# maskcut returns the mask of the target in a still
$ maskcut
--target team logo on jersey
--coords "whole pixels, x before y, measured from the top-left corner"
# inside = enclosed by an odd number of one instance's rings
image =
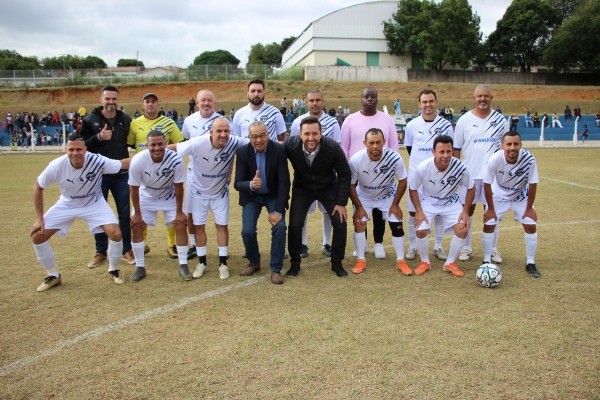
[[[492,121],[491,123],[490,121],[490,126],[494,128],[499,125],[499,122],[497,121]]]
[[[92,172],[88,172],[86,175],[86,180],[90,182],[94,180],[95,180],[96,176],[96,173]]]
[[[154,130],[161,131],[163,130],[163,126],[161,125],[157,126],[154,128]]]
[[[525,174],[526,173],[525,170],[521,169],[519,169],[514,172],[510,172],[509,175],[512,176],[514,175],[519,177]]]
[[[221,154],[219,158],[221,162],[222,161],[226,161],[229,157],[229,153],[225,153]]]
[[[376,168],[374,169],[374,173],[376,174],[380,174],[380,173],[384,174],[389,171],[390,167],[388,166],[382,166],[382,167],[378,169]]]
[[[447,180],[447,183],[450,185],[454,185],[457,180],[458,179],[454,176],[450,176]]]
[[[268,116],[261,116],[259,119],[261,122],[266,123],[268,120]]]
[[[160,175],[162,175],[162,177],[167,177],[172,173],[172,169],[168,168],[164,168],[161,172],[160,170]],[[157,170],[157,175],[159,174]]]
[[[443,131],[444,130],[440,127],[438,127],[434,129],[434,134],[438,136],[441,135],[442,135]]]

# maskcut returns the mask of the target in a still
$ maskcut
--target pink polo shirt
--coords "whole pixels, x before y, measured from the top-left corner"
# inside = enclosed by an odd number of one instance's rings
[[[364,116],[360,111],[353,113],[346,117],[341,128],[341,146],[348,160],[357,152],[365,148],[364,142],[365,133],[372,128],[378,128],[382,130],[386,141],[386,147],[398,152],[398,140],[395,125],[391,116],[383,112],[378,110],[376,114],[372,116]]]

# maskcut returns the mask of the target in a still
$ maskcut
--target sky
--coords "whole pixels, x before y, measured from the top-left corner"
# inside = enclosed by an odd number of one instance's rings
[[[251,45],[257,43],[281,42],[285,37],[298,36],[313,21],[341,8],[366,2],[365,0],[303,0],[297,1],[227,0],[223,1],[199,0],[171,0],[167,1],[149,0],[54,0],[50,2],[35,0],[2,0],[2,10],[0,14],[0,49],[14,50],[24,56],[53,57],[67,54],[85,57],[89,55],[101,57],[109,66],[116,66],[118,59],[125,58],[142,60],[146,67],[173,65],[186,68],[201,52],[221,49],[228,50],[245,65]],[[495,30],[497,20],[501,19],[511,0],[468,0],[474,10],[481,18],[481,31],[485,37]]]

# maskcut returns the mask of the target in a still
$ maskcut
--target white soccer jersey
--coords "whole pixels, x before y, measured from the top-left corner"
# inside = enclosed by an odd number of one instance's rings
[[[282,114],[277,108],[265,102],[259,110],[254,110],[248,105],[243,107],[235,113],[231,127],[231,131],[232,135],[244,138],[248,138],[248,128],[251,123],[257,121],[263,122],[267,127],[270,139],[276,142],[278,141],[278,136],[286,132],[287,130]]]
[[[177,144],[177,151],[180,156],[192,155],[193,159],[195,175],[191,182],[191,192],[203,198],[222,198],[228,196],[229,184],[228,179],[232,169],[236,150],[249,142],[249,140],[234,136],[230,136],[224,147],[219,149],[213,147],[211,141],[211,135],[205,135]]]
[[[185,179],[185,171],[182,157],[172,150],[166,149],[162,162],[155,163],[152,159],[149,150],[145,150],[138,153],[132,158],[129,171],[129,177],[128,184],[132,186],[136,186],[140,187],[140,197],[143,197],[155,200],[171,200],[175,199],[175,188],[174,183],[182,183]]]
[[[370,159],[367,153],[367,149],[363,149],[352,156],[349,163],[351,171],[351,184],[357,184],[356,188],[359,199],[381,200],[395,196],[397,185],[394,178],[401,180],[407,178],[407,173],[401,156],[396,152],[384,146],[382,156],[380,160],[374,161]]]
[[[454,134],[454,148],[461,150],[461,159],[466,164],[473,179],[483,179],[485,175],[485,165],[490,156],[500,149],[500,145],[503,134],[509,131],[509,125],[503,115],[493,109],[487,118],[483,119],[476,116],[470,111],[464,115],[458,120]]]
[[[433,156],[432,152],[433,148],[433,143],[436,137],[440,135],[446,135],[453,137],[454,132],[451,123],[437,114],[433,121],[426,121],[420,116],[410,121],[406,126],[404,145],[412,147],[409,159],[409,171],[413,172],[421,162]]]
[[[207,118],[202,117],[199,111],[192,114],[185,118],[181,131],[184,138],[189,140],[190,139],[198,136],[202,136],[210,133],[210,129],[212,128],[212,124],[214,119],[221,117],[221,115],[215,111],[213,111],[213,114]]]
[[[98,154],[86,152],[83,167],[78,169],[74,168],[66,154],[50,162],[43,172],[38,176],[37,181],[41,188],[46,189],[54,183],[58,184],[61,194],[60,201],[72,207],[84,207],[93,204],[100,200],[104,201],[101,189],[102,175],[118,173],[121,169],[121,162],[118,160],[113,160]]]
[[[339,143],[341,142],[340,127],[337,119],[322,111],[322,115],[318,118],[322,128],[323,137],[328,137],[334,140]],[[300,124],[304,118],[308,118],[311,114],[307,113],[300,116],[293,121],[290,131],[290,135],[300,135]]]
[[[527,199],[529,184],[538,183],[539,179],[536,160],[532,154],[526,150],[521,148],[516,163],[511,164],[506,161],[503,151],[498,152],[491,156],[487,165],[487,172],[483,182],[491,185],[494,199],[505,201],[523,201]]]
[[[468,189],[473,187],[474,183],[465,164],[453,157],[447,169],[443,171],[438,170],[432,157],[419,164],[409,185],[410,189],[419,191],[419,199],[422,204],[428,204],[436,206],[446,206],[452,204],[459,203],[459,194],[458,190],[462,186]]]

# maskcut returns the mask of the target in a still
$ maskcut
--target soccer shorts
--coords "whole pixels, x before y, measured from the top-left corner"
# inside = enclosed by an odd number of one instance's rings
[[[430,227],[433,222],[434,218],[439,217],[441,221],[444,234],[445,233],[452,233],[454,225],[456,225],[459,221],[459,217],[462,211],[462,207],[460,203],[455,203],[443,207],[426,204],[422,204],[423,211],[428,221],[423,221],[416,230],[426,230],[430,231]]]
[[[193,172],[192,170],[188,169],[187,171],[187,175],[184,192],[184,200],[182,208],[184,213],[189,214],[193,213],[192,212],[192,204],[191,206],[192,199],[191,182],[194,177]]]
[[[220,225],[228,225],[229,211],[229,196],[214,199],[212,198],[203,198],[196,194],[192,194],[192,216],[194,225],[205,225],[207,220],[209,209],[213,214],[215,224]]]
[[[510,210],[514,211],[514,220],[520,223],[527,225],[536,225],[536,221],[535,221],[528,217],[522,218],[527,206],[527,200],[515,202],[516,201],[508,201],[498,200],[494,199],[494,207],[498,220],[502,221],[505,213]],[[487,221],[486,220],[485,225],[496,225],[498,221],[494,219],[491,219]]]
[[[163,211],[166,226],[172,226],[176,216],[176,212],[177,208],[175,199],[168,200],[160,199],[157,200],[149,199],[140,196],[140,207],[143,221],[145,222],[147,226],[156,226],[158,213],[159,211]],[[135,210],[133,210],[131,215],[135,215]]]
[[[363,207],[365,210],[368,216],[371,216],[373,209],[379,209],[382,213],[383,219],[390,222],[401,222],[394,214],[390,215],[389,210],[391,206],[393,201],[393,197],[391,196],[387,198],[382,200],[360,199]],[[363,217],[363,221],[367,221],[367,218]]]
[[[44,215],[44,229],[58,229],[57,235],[61,236],[65,236],[69,230],[74,220],[78,218],[82,219],[87,223],[90,230],[93,234],[103,232],[101,226],[109,224],[117,224],[118,222],[113,211],[103,198],[94,203],[84,207],[74,207],[67,205],[60,200],[49,209]]]

